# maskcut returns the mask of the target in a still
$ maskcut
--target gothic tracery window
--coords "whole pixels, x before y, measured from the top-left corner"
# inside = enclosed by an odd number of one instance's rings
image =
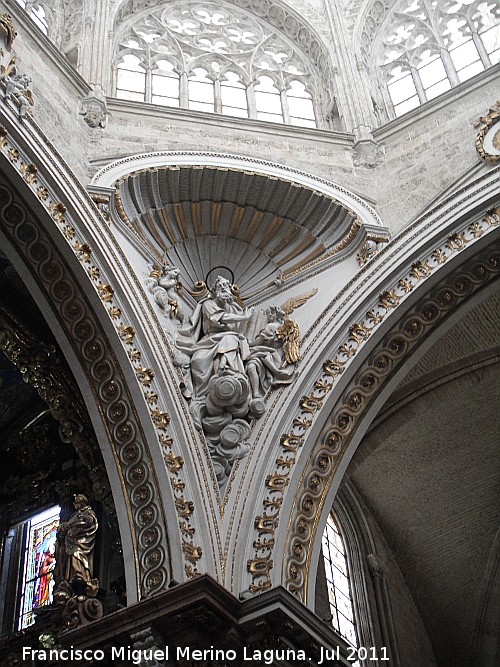
[[[358,641],[349,573],[346,551],[343,538],[332,514],[330,513],[323,534],[322,547],[330,608],[334,628],[354,647],[358,647]]]
[[[395,7],[381,37],[380,65],[395,115],[399,116],[466,80],[500,61],[500,5],[494,0],[400,0]]]
[[[314,69],[294,44],[268,24],[240,9],[216,3],[183,2],[162,7],[143,14],[127,25],[121,33],[115,59],[115,91],[118,98],[140,101],[309,127],[316,127],[314,100],[319,87]]]
[[[41,4],[28,0],[17,0],[17,2],[22,8],[26,10],[30,17],[33,21],[44,34],[48,34],[48,25],[45,10]]]

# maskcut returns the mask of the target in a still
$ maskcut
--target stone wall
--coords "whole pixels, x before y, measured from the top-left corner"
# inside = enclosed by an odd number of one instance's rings
[[[476,130],[472,123],[485,113],[498,97],[497,83],[500,67],[496,67],[484,72],[471,81],[461,84],[444,95],[375,131],[374,136],[385,148],[385,163],[378,187],[378,211],[385,223],[393,230],[398,230],[413,218],[431,201],[461,176],[483,162],[475,149]]]
[[[33,93],[34,103],[32,110],[33,117],[50,141],[82,182],[87,183],[86,173],[88,158],[87,148],[90,140],[90,130],[79,113],[81,100],[88,94],[90,88],[60,53],[26,16],[19,7],[11,3],[7,6],[0,2],[0,11],[10,13],[13,18],[12,22],[18,32],[12,48],[16,55],[18,72],[30,76],[32,80],[31,89]]]
[[[120,157],[152,151],[177,150],[201,150],[234,154],[267,160],[306,171],[350,189],[375,205],[384,223],[394,233],[406,226],[426,205],[457,178],[481,162],[474,146],[476,132],[471,122],[484,113],[496,98],[494,83],[498,68],[492,68],[425,105],[375,131],[380,153],[375,159],[353,160],[353,134],[298,128],[144,104],[108,99],[109,121],[105,129],[88,127],[80,113],[81,102],[90,89],[58,51],[25,19],[21,25],[22,11],[13,18],[20,31],[15,43],[20,71],[30,73],[36,103],[34,117],[85,186],[99,167]],[[368,153],[374,146],[368,144]]]

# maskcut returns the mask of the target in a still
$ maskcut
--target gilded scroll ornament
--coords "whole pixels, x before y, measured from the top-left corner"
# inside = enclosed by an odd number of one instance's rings
[[[130,344],[135,336],[135,332],[134,328],[130,326],[126,326],[126,325],[122,323],[117,327],[118,334],[122,341],[126,344]]]
[[[434,303],[422,310],[420,319],[409,318],[403,335],[393,337],[387,350],[377,355],[373,362],[373,367],[363,374],[355,391],[346,394],[345,403],[336,413],[334,422],[324,435],[322,441],[323,446],[316,460],[317,466],[313,474],[321,472],[323,476],[331,474],[339,456],[345,447],[345,443],[355,427],[356,417],[364,408],[368,398],[376,389],[385,375],[391,372],[395,359],[405,354],[419,337],[424,327],[434,322],[440,311]],[[363,337],[349,335],[354,344],[343,343],[338,347],[336,357],[323,363],[323,375],[313,383],[314,391],[300,400],[298,413],[291,420],[291,430],[281,436],[280,442],[283,452],[292,451],[294,456],[302,444],[306,433],[311,426],[325,396],[332,389],[350,361],[366,342]],[[426,257],[415,263],[407,273],[399,279],[396,286],[381,293],[376,306],[367,311],[366,316],[360,323],[370,331],[379,325],[390,311],[396,308],[414,286],[413,280],[424,280],[439,266],[451,256],[444,243]],[[283,501],[283,490],[271,489],[266,484],[268,492],[263,501],[264,512],[255,519],[255,526],[258,536],[274,536],[278,525],[280,509]],[[304,494],[298,505],[303,513],[299,513],[293,530],[305,540],[309,540],[312,517],[318,515],[317,500],[321,495],[323,486],[315,481],[312,486],[306,484]],[[476,283],[481,285],[487,276],[487,271],[482,263],[473,268],[474,280],[458,279],[450,290],[445,290],[438,295],[444,307],[449,309],[456,301],[456,292],[464,297],[470,293]],[[481,219],[460,231],[460,237],[465,240],[464,248],[491,228],[500,224],[500,207],[490,209]],[[304,562],[292,562],[288,571],[290,578],[290,590],[299,596],[303,595]],[[271,588],[270,573],[259,574],[254,567],[249,592],[259,593]],[[281,455],[275,460],[275,471],[288,477],[292,474],[293,465]],[[488,260],[491,271],[498,271],[499,261],[497,255],[491,255]],[[269,547],[261,558],[271,560],[273,548]]]
[[[452,277],[445,288],[441,287],[416,308],[414,312],[407,316],[397,330],[390,335],[384,345],[373,353],[368,366],[361,370],[343,395],[330,420],[330,424],[318,444],[303,475],[303,481],[297,499],[295,512],[291,519],[286,562],[286,588],[300,599],[305,600],[311,546],[317,529],[317,518],[321,514],[325,493],[359,420],[368,408],[378,386],[392,376],[396,366],[402,363],[424,334],[437,325],[456,307],[486,283],[497,276],[500,264],[498,254],[490,251],[485,258],[471,262],[466,271]],[[336,435],[336,447],[332,452],[330,445],[331,435]],[[376,382],[365,382],[368,377],[376,378]],[[392,363],[378,362],[389,357]],[[461,285],[468,285],[468,290]]]
[[[135,370],[140,383],[146,387],[150,387],[152,381],[154,377],[154,373],[152,369],[142,366],[138,366]]]
[[[45,202],[49,196],[49,193],[48,189],[44,186],[39,186],[37,189],[36,193],[39,199],[43,202]]]
[[[498,131],[497,129],[494,135],[493,134],[492,144],[494,148],[500,152],[500,128]]]
[[[17,33],[12,24],[12,18],[9,14],[2,13],[0,16],[0,79],[4,80],[8,77],[16,73],[16,55],[12,51],[12,47]]]
[[[387,239],[383,238],[372,238],[368,237],[362,244],[359,250],[356,255],[356,258],[360,267],[362,267],[378,253],[387,243]]]
[[[5,45],[6,50],[9,52],[12,50],[13,43],[17,35],[17,31],[12,24],[12,18],[9,14],[3,13],[0,16],[0,34]],[[3,69],[2,72],[3,75]]]
[[[47,404],[53,417],[60,424],[59,436],[63,442],[71,443],[82,461],[87,468],[96,496],[105,506],[111,522],[114,523],[115,513],[108,481],[100,455],[99,448],[91,429],[85,417],[85,409],[76,389],[70,379],[66,377],[59,358],[54,347],[42,344],[4,309],[0,307],[0,349],[20,370],[25,380],[36,388],[40,396]]]
[[[106,303],[112,300],[114,292],[113,286],[100,282],[97,286],[97,290],[102,301]]]
[[[9,159],[12,163],[16,163],[19,159],[20,155],[19,151],[15,148],[10,148],[7,152]]]
[[[481,116],[473,125],[479,129],[475,144],[477,151],[484,160],[491,162],[498,162],[500,159],[500,128],[498,124],[500,119],[500,99],[490,108],[485,116]]]
[[[33,163],[29,163],[23,162],[21,165],[20,170],[23,175],[24,179],[31,185],[32,185],[36,182],[36,178],[38,170],[37,166]]]
[[[122,419],[125,414],[130,415],[125,403],[131,398],[123,391],[124,384],[121,380],[111,383],[106,372],[113,374],[114,363],[107,356],[107,342],[101,335],[92,318],[81,316],[89,312],[84,301],[75,291],[75,287],[68,273],[61,277],[59,272],[54,272],[54,261],[40,261],[41,257],[51,257],[57,255],[47,237],[42,240],[43,228],[33,222],[20,201],[16,197],[16,205],[2,208],[2,223],[5,233],[11,234],[19,248],[20,254],[26,255],[26,260],[37,273],[39,283],[51,297],[55,296],[54,309],[61,309],[61,320],[68,329],[68,336],[79,351],[85,346],[85,353],[82,357],[89,380],[93,382],[104,414],[108,416],[117,457],[122,465],[120,473],[126,474],[132,464],[124,458],[125,450],[122,446],[123,440],[129,438],[136,428],[132,418]],[[61,422],[61,437],[64,442],[72,442],[85,464],[85,433],[74,419],[65,418],[68,392],[61,393],[54,392],[54,417]],[[130,475],[126,477],[127,489],[134,507],[134,515],[138,515],[154,502],[154,487],[146,467],[147,478],[137,483]],[[72,219],[62,202],[52,198],[43,180],[44,176],[40,168],[37,177],[41,183],[38,189],[44,188],[41,199],[47,211],[63,233],[63,226]],[[151,594],[155,589],[151,589],[153,578],[149,575],[156,574],[159,588],[168,582],[166,564],[163,560],[155,566],[149,565],[139,572],[138,589],[139,594]],[[89,465],[96,496],[106,504],[99,467],[91,460]],[[103,282],[98,287],[105,303],[112,307],[114,292],[112,287]],[[158,526],[163,536],[163,530],[158,522],[158,513],[154,512],[149,522]],[[11,149],[19,151],[9,134],[8,141]],[[144,547],[141,562],[146,563],[148,548]],[[7,202],[13,199],[13,195],[4,188]],[[25,243],[25,238],[42,239],[34,243]],[[139,455],[142,456],[142,443],[137,435],[136,440],[140,447]],[[23,154],[23,162],[30,164],[30,159]],[[108,515],[113,515],[113,509],[107,510]],[[15,166],[20,169],[19,159]],[[23,234],[17,230],[27,230]],[[59,260],[57,266],[64,265]]]

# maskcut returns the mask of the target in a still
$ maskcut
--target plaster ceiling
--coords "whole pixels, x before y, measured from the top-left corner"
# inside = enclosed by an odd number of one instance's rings
[[[427,376],[433,375],[439,369],[458,364],[463,365],[463,360],[475,358],[478,354],[486,352],[497,355],[500,344],[500,291],[498,291],[476,306],[462,318],[459,324],[453,327],[437,341],[409,372],[401,384],[400,388],[409,386]]]

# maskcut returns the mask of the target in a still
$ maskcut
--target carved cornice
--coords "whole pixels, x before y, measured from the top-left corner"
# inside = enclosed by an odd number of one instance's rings
[[[381,228],[381,234],[387,233],[387,229],[383,226],[380,218],[374,209],[362,198],[343,187],[326,179],[292,167],[252,157],[225,153],[218,153],[206,151],[159,151],[152,153],[145,153],[119,159],[104,166],[92,177],[92,185],[96,187],[113,187],[115,182],[120,178],[130,173],[160,166],[176,165],[180,166],[187,165],[212,166],[220,168],[248,169],[248,165],[252,165],[253,173],[291,181],[312,189],[318,188],[322,194],[329,196],[350,209],[363,221]]]
[[[281,436],[281,450],[272,472],[265,480],[267,492],[263,502],[263,510],[254,523],[258,538],[254,541],[254,556],[248,562],[248,570],[253,579],[249,589],[254,594],[271,588],[272,559],[283,499],[307,432],[311,427],[325,400],[336,384],[338,379],[374,332],[392,311],[398,307],[412,290],[431,276],[441,266],[500,223],[500,207],[488,212],[480,219],[466,225],[463,229],[449,235],[445,241],[411,266],[390,289],[383,291],[364,317],[350,326],[345,341],[337,348],[337,354],[323,363],[323,371],[314,382],[311,391],[299,401],[299,408],[292,422],[292,428]],[[313,454],[314,465],[304,485],[302,495],[295,500],[295,513],[290,520],[288,541],[290,552],[287,563],[286,579],[288,588],[303,599],[308,565],[309,550],[312,546],[311,523],[318,520],[321,509],[318,505],[318,499],[324,501],[325,486],[324,477],[330,479],[342,456],[353,431],[353,418],[364,412],[368,400],[385,376],[385,366],[380,366],[375,372],[367,371],[359,382],[347,392],[342,407],[335,412],[336,420],[323,435],[318,455]],[[395,359],[405,355],[414,347],[413,342],[435,322],[433,317],[426,318],[425,312],[406,321],[408,341],[396,335],[387,355],[380,354],[380,364],[386,363],[389,371],[393,366]],[[498,271],[492,260],[491,265],[481,265],[475,282],[468,279],[471,284],[480,285]],[[443,310],[449,299],[449,309],[462,300],[459,287],[443,291]]]

